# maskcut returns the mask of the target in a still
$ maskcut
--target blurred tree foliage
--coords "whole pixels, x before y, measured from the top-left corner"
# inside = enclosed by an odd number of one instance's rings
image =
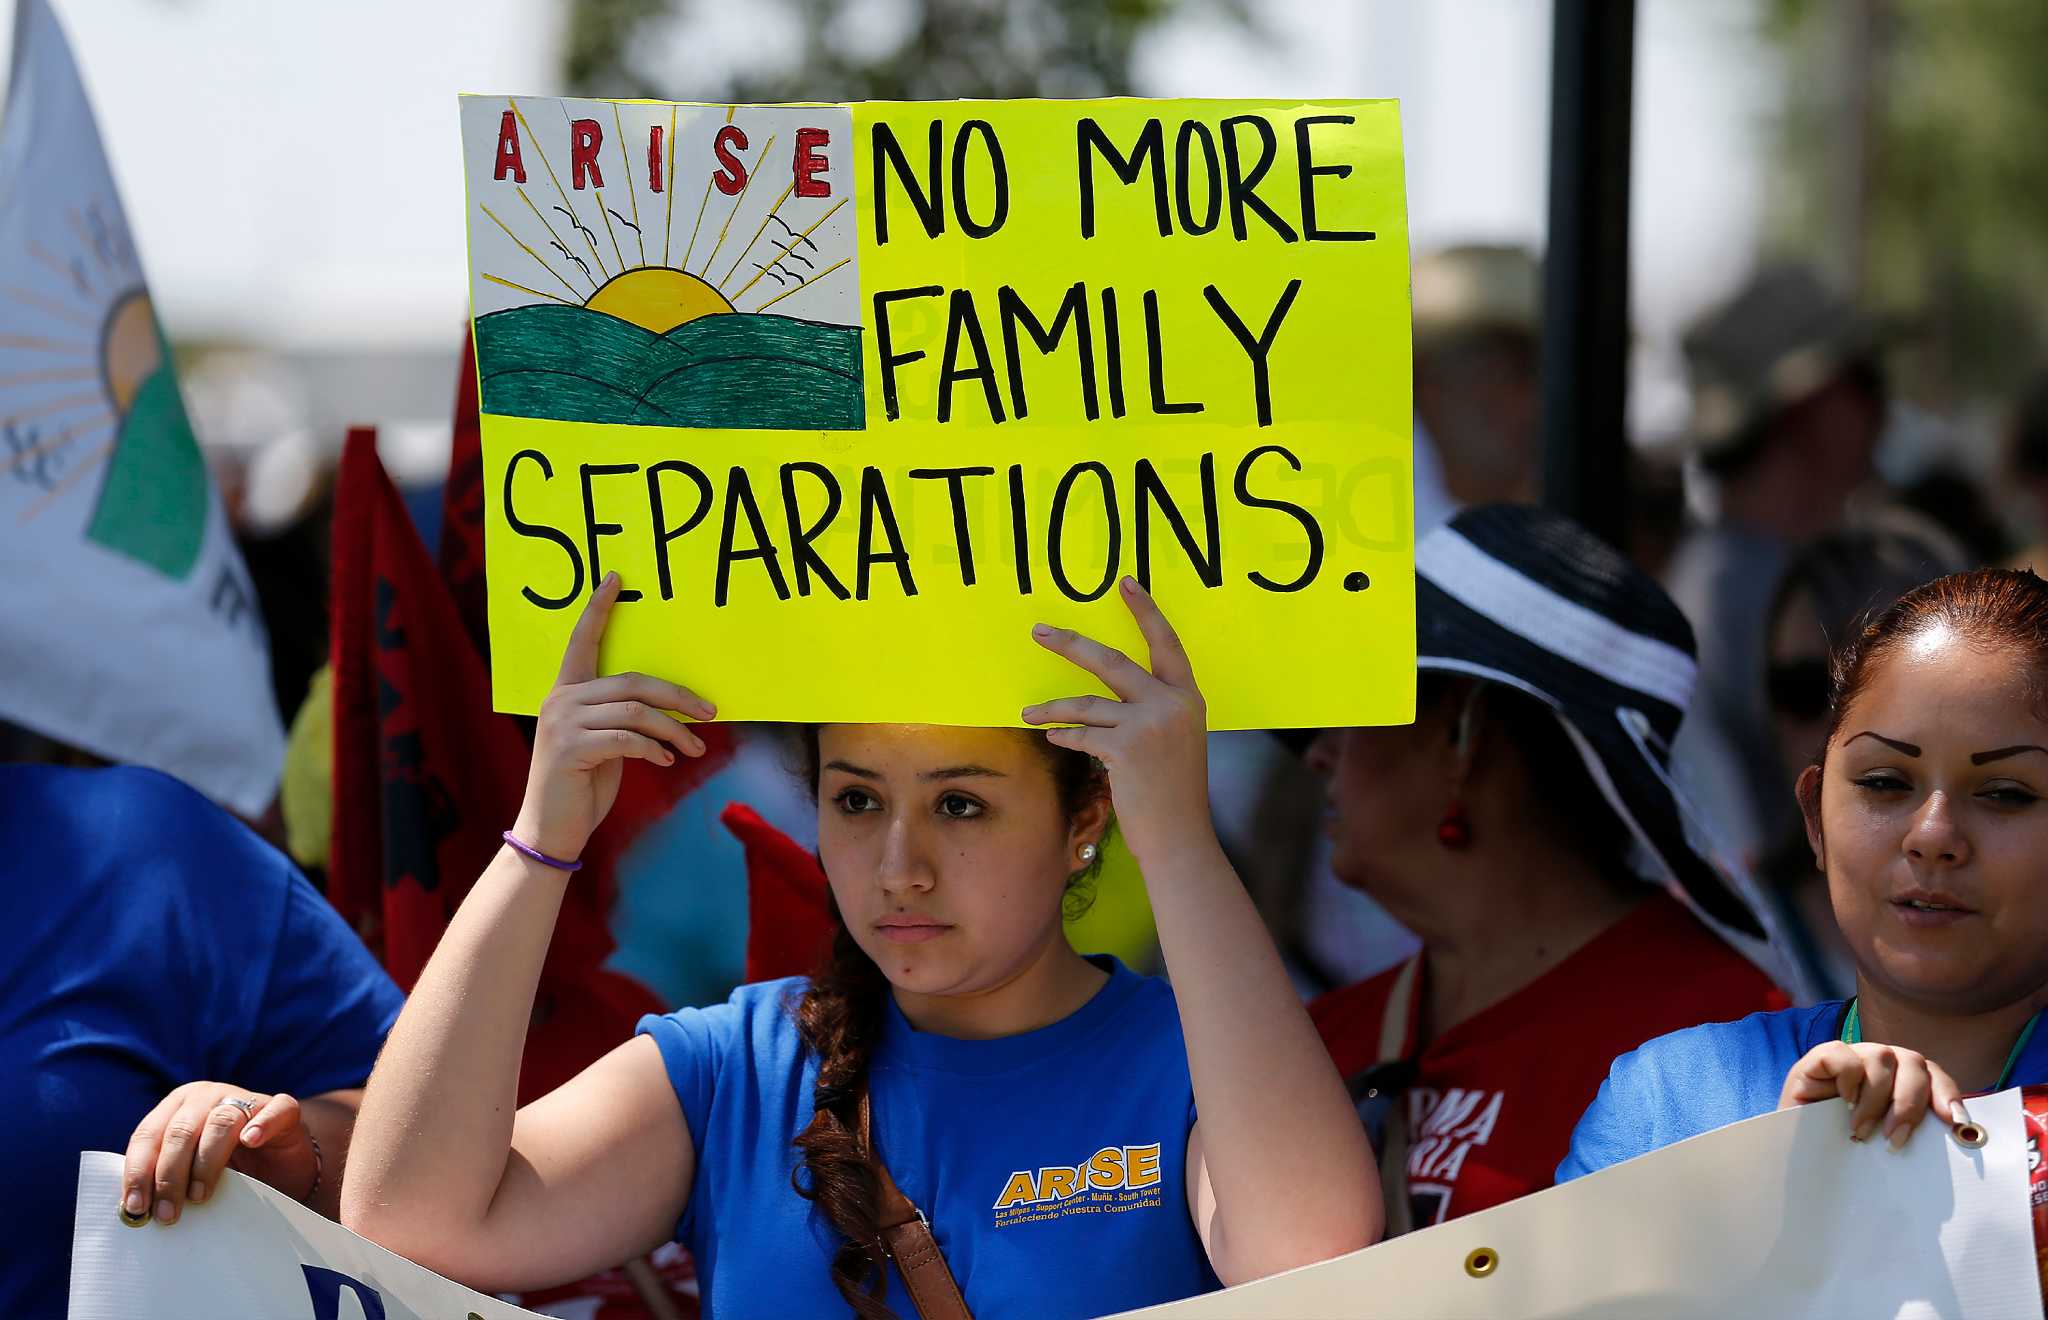
[[[1133,51],[1140,34],[1178,7],[1181,0],[746,0],[745,12],[765,34],[790,36],[788,59],[768,69],[720,67],[694,54],[691,33],[704,28],[715,0],[574,0],[569,11],[565,64],[569,84],[580,94],[746,102],[797,100],[921,99],[1100,96],[1127,93]],[[1248,26],[1247,0],[1224,0],[1204,7]]]
[[[1861,291],[1867,304],[1925,330],[1907,357],[1916,383],[1937,398],[2010,392],[2048,343],[2048,85],[2048,4],[2041,0],[1766,0],[1770,31],[1787,55],[1788,96],[1776,222],[1780,239]]]

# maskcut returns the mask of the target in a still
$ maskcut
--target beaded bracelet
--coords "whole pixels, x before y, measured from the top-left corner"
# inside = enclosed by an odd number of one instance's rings
[[[567,861],[549,856],[516,837],[509,829],[502,833],[502,837],[505,842],[526,857],[547,867],[566,872],[574,872],[580,869],[583,864],[581,860]]]

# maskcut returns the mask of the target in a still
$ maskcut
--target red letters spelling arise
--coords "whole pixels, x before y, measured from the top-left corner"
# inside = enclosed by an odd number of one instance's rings
[[[746,166],[732,153],[735,147],[741,150],[747,149],[748,140],[743,130],[736,126],[728,124],[719,129],[714,140],[714,154],[721,168],[713,177],[713,181],[723,195],[732,196],[740,192],[747,182]]]
[[[828,129],[805,127],[797,131],[795,141],[794,168],[796,195],[803,197],[826,197],[832,193],[829,181],[816,177],[827,170],[829,162],[817,151],[829,142]]]
[[[604,185],[597,157],[602,143],[602,131],[597,119],[579,119],[571,123],[571,149],[572,189],[584,190],[586,171],[592,185],[601,189]]]
[[[662,156],[662,147],[664,131],[662,125],[651,126],[648,151],[649,191],[659,194],[663,191],[664,183]]]
[[[515,112],[508,108],[502,115],[493,180],[503,180],[510,171],[516,183],[522,184],[526,182],[526,173],[523,166]]]

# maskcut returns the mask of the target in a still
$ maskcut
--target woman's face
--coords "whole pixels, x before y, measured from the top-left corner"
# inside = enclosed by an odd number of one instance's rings
[[[1827,752],[1816,810],[1808,792],[1808,832],[1826,869],[1834,913],[1863,976],[1904,1000],[1946,1013],[1982,1013],[2034,997],[2048,981],[2048,804],[2048,724],[2035,709],[2034,684],[2022,657],[2011,650],[1980,651],[1939,627],[1908,641],[1877,664],[1864,691],[1850,706]]]
[[[819,730],[819,849],[835,900],[853,939],[899,990],[927,995],[970,995],[1000,988],[1025,972],[1061,935],[1062,899],[1070,876],[1081,870],[1080,845],[1099,840],[1108,812],[1104,803],[1070,824],[1062,810],[1048,757],[1017,730],[931,726],[831,725]]]
[[[1366,891],[1391,908],[1403,908],[1407,890],[1427,891],[1439,848],[1434,833],[1448,806],[1456,779],[1457,752],[1451,735],[1453,717],[1447,700],[1418,708],[1416,721],[1410,725],[1325,730],[1311,746],[1307,763],[1326,779],[1326,827],[1331,839],[1331,871],[1346,884]]]

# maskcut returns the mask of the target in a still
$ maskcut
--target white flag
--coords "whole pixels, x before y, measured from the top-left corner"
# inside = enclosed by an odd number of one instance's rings
[[[256,599],[193,434],[84,88],[48,0],[18,0],[11,75],[0,139],[0,549],[0,717],[109,759],[161,768],[247,815],[269,804],[283,760],[283,733],[271,692],[267,643]]]

